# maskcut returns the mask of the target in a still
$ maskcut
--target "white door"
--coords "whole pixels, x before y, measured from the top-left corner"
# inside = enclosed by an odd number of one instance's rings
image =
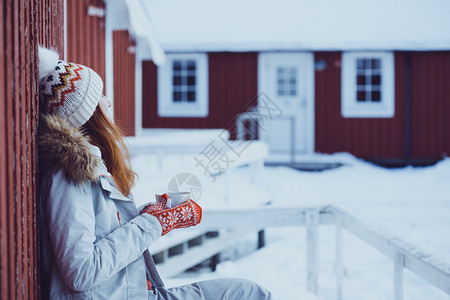
[[[283,157],[294,161],[296,155],[310,153],[314,152],[314,87],[314,76],[313,57],[312,53],[262,53],[259,55],[258,70],[258,89],[261,95],[268,98],[276,104],[282,112],[280,116],[273,117],[269,120],[265,120],[265,125],[263,129],[260,129],[261,139],[268,144],[271,157]]]

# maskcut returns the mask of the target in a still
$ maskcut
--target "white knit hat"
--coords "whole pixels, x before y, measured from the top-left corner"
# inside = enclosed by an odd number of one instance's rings
[[[54,51],[39,46],[39,69],[40,91],[40,100],[44,107],[44,114],[58,114],[63,117],[73,126],[77,128],[86,123],[92,115],[102,95],[103,86],[103,82],[99,75],[91,69],[85,66],[60,60],[58,54]]]

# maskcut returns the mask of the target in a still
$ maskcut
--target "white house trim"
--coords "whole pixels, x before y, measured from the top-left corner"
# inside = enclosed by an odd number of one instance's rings
[[[158,67],[157,83],[158,95],[157,105],[158,115],[161,117],[207,117],[209,113],[208,80],[208,57],[206,53],[195,53],[193,54],[167,54],[167,62],[162,66]],[[195,74],[195,101],[191,102],[183,101],[175,102],[173,96],[173,63],[177,60],[185,61],[188,60],[194,60],[196,65]]]
[[[394,117],[395,109],[395,103],[394,86],[395,82],[394,67],[394,56],[392,52],[343,52],[342,57],[341,82],[341,113],[344,118],[390,118]],[[381,67],[375,70],[367,69],[368,78],[363,76],[363,83],[357,81],[357,62],[363,60],[374,60],[372,59],[381,61]],[[365,80],[373,78],[370,72],[377,72],[377,76],[381,76],[380,84],[372,86],[373,80],[370,84]],[[358,86],[362,93],[365,94],[365,88],[367,90],[368,100],[362,96],[365,100],[357,99]],[[369,91],[373,88],[374,93],[380,91],[380,96],[376,96],[371,100],[370,95],[374,95]],[[358,69],[360,73],[362,69]],[[379,85],[382,88],[378,89]]]

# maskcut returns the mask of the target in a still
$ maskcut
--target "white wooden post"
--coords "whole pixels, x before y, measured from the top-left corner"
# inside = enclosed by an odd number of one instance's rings
[[[394,299],[397,300],[402,300],[403,298],[403,270],[404,266],[405,258],[404,254],[398,251],[396,251],[394,255]]]
[[[264,161],[263,159],[259,159],[250,163],[250,169],[251,183],[256,185],[258,187],[262,188],[263,186],[262,180],[264,169]]]
[[[230,202],[229,192],[230,188],[229,173],[229,171],[225,171],[222,175],[224,179],[224,183],[225,191],[224,189],[225,197],[225,202],[228,203]]]
[[[318,296],[318,232],[319,210],[307,210],[305,213],[306,224],[307,230],[307,287],[308,291]]]
[[[336,299],[341,300],[343,295],[342,290],[343,284],[343,232],[342,228],[343,226],[343,222],[342,218],[339,214],[335,214],[336,222],[336,259],[335,271],[336,273]]]

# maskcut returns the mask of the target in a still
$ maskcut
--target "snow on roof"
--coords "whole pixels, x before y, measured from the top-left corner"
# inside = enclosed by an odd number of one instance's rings
[[[374,1],[362,0],[236,0],[152,0],[144,1],[157,34],[165,51],[247,51],[294,50],[450,50],[450,0],[378,0]]]
[[[142,1],[136,0],[125,0],[125,4],[127,5],[129,15],[130,29],[136,37],[139,45],[139,40],[144,41],[147,45],[151,58],[155,63],[157,65],[162,65],[165,63],[166,57],[161,45],[154,32],[153,27],[150,21],[150,17],[148,16],[147,11],[143,5]]]

